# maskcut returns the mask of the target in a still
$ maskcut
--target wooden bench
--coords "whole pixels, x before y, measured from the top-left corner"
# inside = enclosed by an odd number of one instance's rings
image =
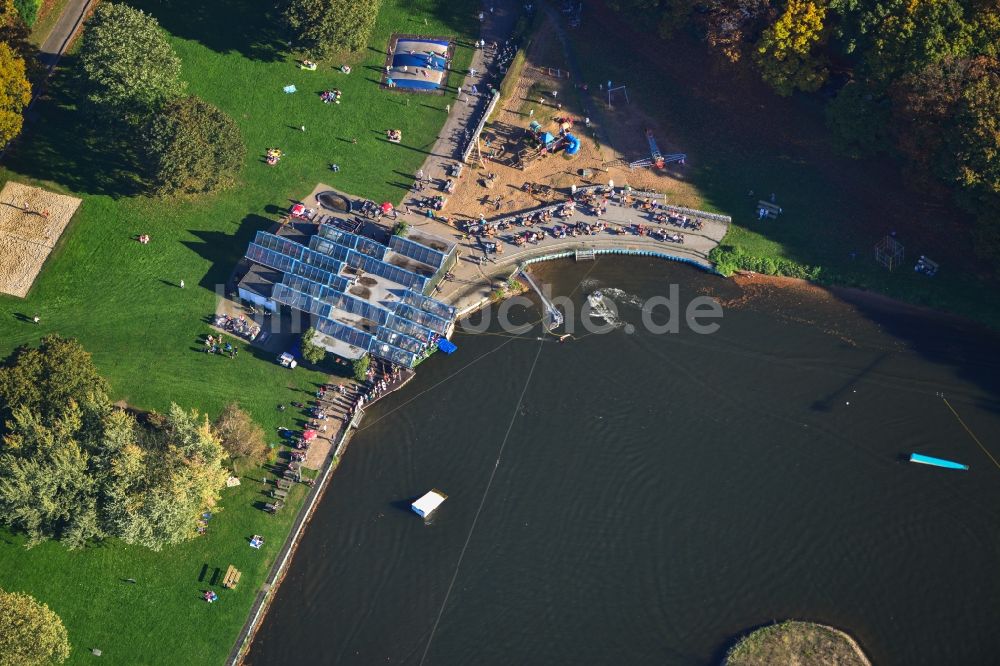
[[[235,589],[235,588],[239,581],[242,573],[232,565],[229,565],[222,582],[222,587],[229,589]]]
[[[777,219],[779,215],[783,212],[782,208],[770,202],[759,200],[757,208],[758,211],[765,211],[766,215],[764,216],[770,219]]]

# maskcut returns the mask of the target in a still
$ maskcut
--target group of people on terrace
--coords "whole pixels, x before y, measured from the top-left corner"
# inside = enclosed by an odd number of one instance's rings
[[[641,223],[614,224],[600,218],[606,214],[610,202],[647,213],[649,220],[659,225],[670,224],[683,229],[701,230],[702,221],[679,213],[650,197],[635,197],[629,189],[616,190],[612,187],[579,191],[574,187],[567,201],[530,212],[489,221],[481,214],[478,220],[467,222],[463,228],[463,240],[469,240],[475,236],[477,244],[488,254],[502,253],[501,240],[518,247],[542,242],[548,236],[557,239],[582,236],[591,236],[603,233],[626,234],[652,238],[664,242],[682,244],[686,241],[683,233]],[[573,221],[569,219],[580,212],[588,213],[598,219]],[[527,229],[501,238],[501,233],[519,226]],[[533,229],[553,222],[557,223],[543,229]]]

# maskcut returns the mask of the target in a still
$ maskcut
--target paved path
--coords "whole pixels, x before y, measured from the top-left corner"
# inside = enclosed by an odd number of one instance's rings
[[[62,13],[49,34],[40,47],[39,59],[49,72],[55,67],[82,23],[91,5],[95,0],[69,0]]]
[[[488,104],[490,97],[486,89],[486,78],[498,72],[495,60],[498,53],[489,47],[475,50],[469,69],[476,70],[476,77],[467,73],[461,84],[462,94],[446,92],[445,95],[454,95],[450,103],[451,110],[438,138],[421,168],[423,175],[434,183],[444,182],[450,169],[462,165],[461,158],[466,129],[472,131],[474,121]],[[484,4],[482,10],[485,19],[482,24],[481,37],[489,45],[496,41],[501,45],[510,36],[522,8],[516,1],[504,0],[492,4],[494,12],[490,13],[490,5]],[[417,201],[425,197],[411,189],[405,196],[403,205],[416,206]],[[418,222],[427,219],[415,212],[399,216],[401,220],[409,223]],[[479,95],[469,95],[468,91],[476,84],[479,89]],[[494,82],[497,88],[502,77],[498,77]]]

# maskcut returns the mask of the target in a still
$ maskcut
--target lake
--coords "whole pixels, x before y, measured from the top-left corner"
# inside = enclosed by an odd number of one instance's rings
[[[411,384],[370,408],[310,525],[247,660],[250,664],[336,663],[341,664],[717,664],[739,634],[775,620],[794,618],[827,623],[853,634],[876,664],[994,664],[1000,654],[997,607],[1000,596],[1000,471],[968,432],[1000,458],[1000,337],[975,326],[854,294],[749,281],[740,285],[686,266],[649,259],[601,259],[594,263],[545,263],[532,272],[557,295],[569,295],[578,308],[596,288],[618,305],[619,327],[606,334],[587,334],[577,308],[575,338],[562,343],[539,328],[515,337],[492,325],[485,334],[455,334],[458,352],[426,361]],[[653,334],[643,325],[641,304],[651,297],[666,295],[676,283],[682,302],[708,295],[722,303],[724,315],[715,334]],[[450,496],[427,524],[408,509],[411,501],[434,487]],[[943,470],[904,461],[912,451],[971,464],[969,472]],[[513,307],[513,319],[524,322],[540,318],[538,307]],[[652,316],[662,324],[664,307]]]

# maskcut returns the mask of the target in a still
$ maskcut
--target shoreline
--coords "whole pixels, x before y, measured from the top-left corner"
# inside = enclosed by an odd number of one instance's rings
[[[846,305],[857,308],[868,305],[896,314],[918,316],[992,332],[997,330],[986,323],[967,316],[923,305],[916,304],[890,296],[881,292],[840,285],[824,285],[802,278],[769,275],[744,271],[740,271],[727,278],[742,286],[759,285],[776,289],[799,289],[818,294],[833,296]]]
[[[856,639],[845,631],[829,625],[801,620],[786,620],[758,628],[740,637],[727,652],[722,666],[730,666],[733,654],[744,642],[759,634],[785,629],[792,629],[800,626],[807,629],[819,629],[833,634],[837,639],[842,640],[855,656],[861,666],[872,666],[872,663]]]
[[[324,496],[334,474],[347,450],[352,434],[352,424],[358,422],[357,418],[350,422],[345,422],[341,427],[336,446],[332,449],[320,473],[319,480],[313,489],[311,494],[300,510],[294,526],[271,568],[265,581],[257,592],[255,600],[249,615],[242,628],[226,661],[227,666],[235,666],[242,663],[257,633],[263,624],[270,606],[294,559],[295,553],[316,508]]]

